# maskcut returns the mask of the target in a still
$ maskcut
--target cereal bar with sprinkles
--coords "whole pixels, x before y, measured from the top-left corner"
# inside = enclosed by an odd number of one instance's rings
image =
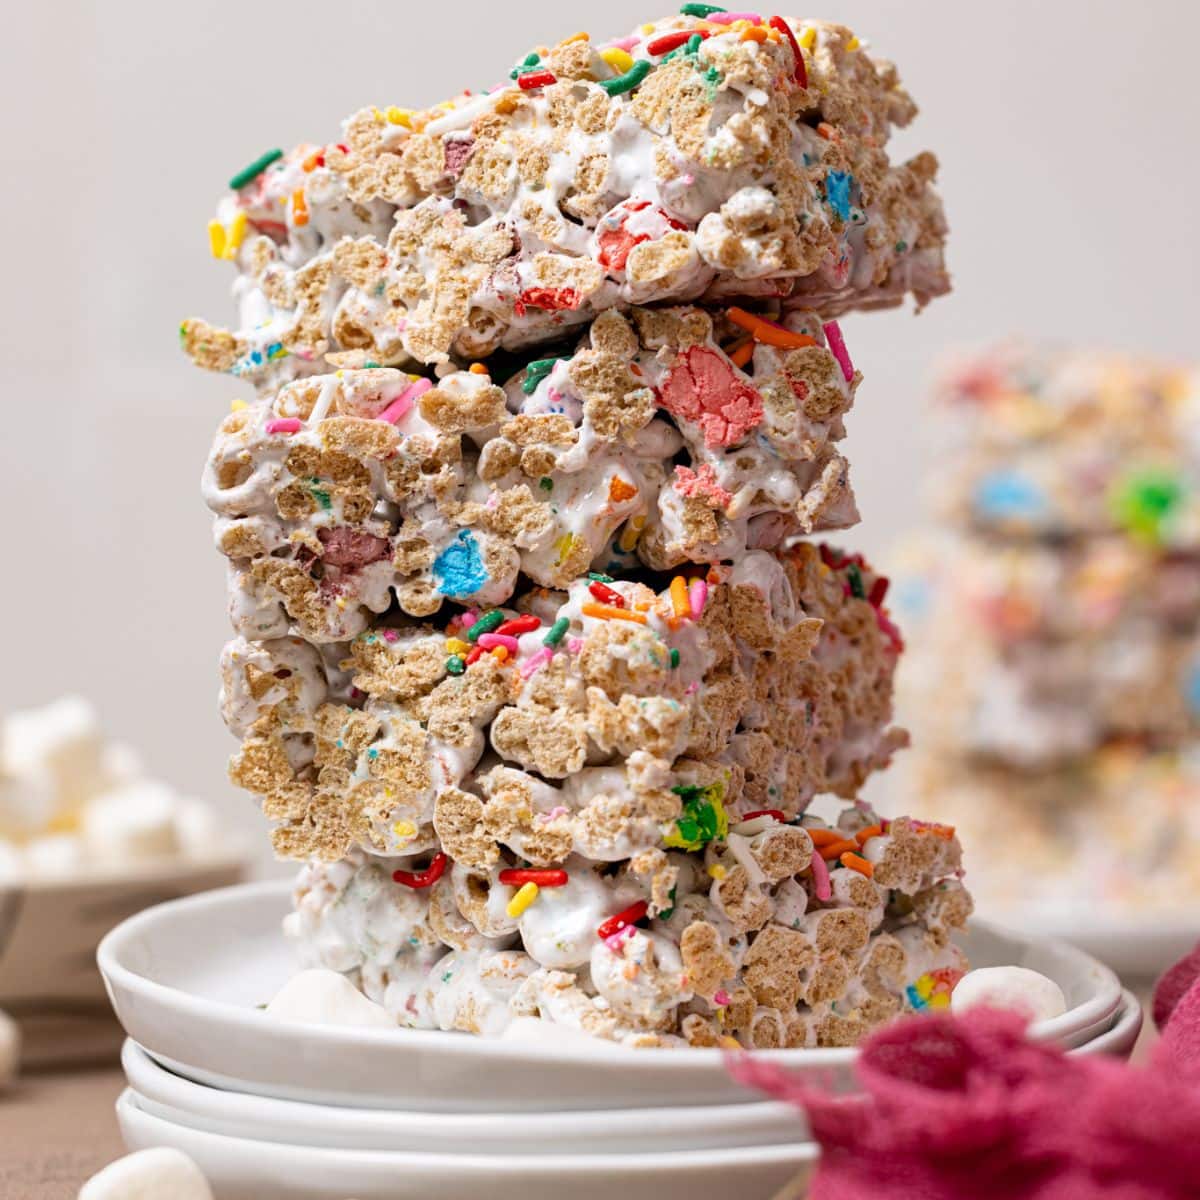
[[[555,869],[528,867],[510,855],[486,867],[450,860],[444,852],[392,858],[354,850],[334,863],[313,862],[301,872],[285,929],[307,964],[344,972],[403,1026],[498,1036],[516,1017],[536,1017],[630,1046],[742,1046],[754,1048],[852,1045],[872,1028],[902,1013],[944,1008],[967,963],[950,938],[972,911],[961,881],[961,853],[953,828],[901,818],[887,822],[864,807],[846,809],[833,826],[811,817],[788,818],[781,811],[730,811],[723,832],[708,842],[703,856],[656,848],[610,864],[571,854]]]
[[[894,162],[887,151],[891,132],[909,124],[917,111],[891,64],[878,59],[843,25],[706,8],[642,24],[629,37],[594,41],[585,33],[516,54],[493,87],[417,111],[390,104],[361,110],[346,121],[338,141],[266,153],[237,173],[208,230],[212,252],[236,265],[239,321],[229,330],[193,318],[181,327],[183,346],[197,362],[267,388],[322,369],[327,354],[358,365],[400,366],[471,359],[545,343],[613,308],[678,301],[772,300],[818,312],[825,318],[913,299],[919,306],[949,289],[942,253],[946,230],[930,152]]]
[[[607,312],[577,342],[537,358],[412,375],[397,368],[347,368],[283,385],[271,398],[237,406],[221,425],[204,477],[204,496],[216,515],[216,546],[229,558],[232,621],[245,637],[280,637],[292,630],[315,642],[352,638],[396,602],[410,616],[433,616],[447,603],[503,604],[523,577],[547,587],[563,587],[588,571],[734,561],[752,547],[776,547],[797,534],[843,528],[858,520],[846,462],[837,449],[860,376],[829,344],[837,326],[796,311],[774,322],[733,307],[714,312],[691,307]]]
[[[439,848],[463,866],[486,871],[511,854],[538,867],[555,867],[573,855],[610,863],[660,848],[698,851],[727,826],[728,814],[763,809],[795,818],[819,792],[851,796],[907,739],[891,722],[892,679],[902,641],[885,607],[887,583],[860,558],[803,543],[787,552],[752,551],[731,567],[692,568],[688,576],[619,578],[591,572],[562,592],[532,586],[506,606],[460,609],[438,626],[395,615],[344,643],[315,646],[294,638],[232,641],[223,656],[223,713],[242,744],[231,763],[232,780],[256,795],[273,823],[276,848],[285,857],[339,859],[353,846],[388,856]]]

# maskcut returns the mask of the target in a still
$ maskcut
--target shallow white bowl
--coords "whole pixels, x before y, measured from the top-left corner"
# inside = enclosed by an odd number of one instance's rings
[[[458,1152],[420,1153],[323,1148],[234,1137],[193,1129],[142,1111],[134,1094],[126,1090],[117,1103],[117,1118],[129,1150],[167,1146],[192,1156],[211,1183],[216,1200],[406,1200],[484,1196],[491,1200],[632,1200],[659,1200],[686,1196],[690,1200],[726,1200],[732,1195],[764,1200],[814,1167],[818,1149],[810,1141],[748,1148],[606,1155],[489,1155]]]
[[[122,1051],[122,1065],[140,1110],[170,1122],[217,1134],[329,1148],[492,1155],[626,1154],[776,1145],[809,1140],[805,1118],[793,1105],[770,1101],[698,1108],[692,1106],[574,1112],[513,1113],[495,1112],[457,1114],[337,1107],[283,1100],[219,1090],[176,1076],[130,1040]]]
[[[281,1021],[258,1011],[297,968],[279,927],[290,901],[287,882],[274,881],[231,888],[166,904],[129,919],[102,941],[98,956],[116,1012],[129,1035],[174,1072],[221,1089],[329,1105],[433,1111],[529,1111],[625,1108],[634,1096],[639,1107],[728,1104],[748,1101],[754,1097],[728,1077],[720,1050],[633,1050],[578,1038],[567,1044],[514,1042],[442,1032],[329,1028]],[[1031,1027],[1032,1037],[1069,1043],[1100,1031],[1121,1003],[1120,985],[1111,971],[1071,946],[1029,941],[977,922],[962,943],[974,965],[1024,965],[1050,976],[1063,988],[1070,1008],[1063,1016]],[[853,1049],[764,1051],[764,1057],[818,1076],[831,1087],[852,1087]]]
[[[1125,990],[1116,1018],[1109,1029],[1099,1034],[1074,1052],[1081,1055],[1105,1055],[1126,1059],[1130,1057],[1143,1026],[1144,1014],[1137,997],[1130,990]]]

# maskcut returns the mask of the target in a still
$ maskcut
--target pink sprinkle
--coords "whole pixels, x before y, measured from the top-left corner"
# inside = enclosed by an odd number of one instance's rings
[[[299,432],[304,426],[298,418],[277,418],[266,422],[265,431],[268,435],[277,433],[292,434]]]
[[[381,635],[386,642],[393,643],[399,639],[399,633],[394,629],[387,628],[383,630]]]
[[[414,382],[398,397],[393,401],[378,415],[377,419],[394,424],[408,412],[418,398],[434,386],[430,380],[422,378]]]
[[[759,14],[750,12],[723,12],[710,14],[704,19],[713,23],[727,25],[740,20],[746,20],[755,25],[762,24],[762,19]]]
[[[828,901],[831,897],[831,887],[828,867],[818,851],[814,846],[811,864],[817,900]]]
[[[721,1007],[727,1007],[731,1002],[731,995],[724,989],[720,989],[715,992],[713,997],[714,1003]]]
[[[463,630],[467,629],[474,625],[478,617],[478,611],[474,609],[470,609],[463,614],[460,620],[460,625]]]
[[[632,35],[619,40],[610,42],[609,46],[628,51],[640,43],[641,38],[636,35]]]
[[[568,639],[567,643],[569,652],[577,654],[582,650],[584,642],[582,638],[576,636]]]
[[[633,936],[637,926],[630,925],[604,939],[606,946],[614,953],[620,953],[624,941]]]
[[[685,690],[685,695],[691,695],[699,690],[699,682],[692,682]]]
[[[697,578],[692,581],[689,591],[690,606],[693,618],[697,620],[702,616],[706,604],[708,592],[707,582],[701,578]]]
[[[565,806],[560,805],[553,808],[548,812],[539,814],[539,821],[543,824],[548,824],[560,816],[568,815],[570,810]]]
[[[511,654],[516,655],[518,648],[518,642],[516,638],[508,635],[493,633],[483,633],[478,638],[475,643],[487,651],[499,647],[503,647]]]
[[[522,665],[519,672],[521,679],[527,679],[532,675],[553,657],[553,649],[549,647],[544,647],[530,658],[527,662]]]
[[[823,325],[823,329],[831,352],[841,367],[845,379],[848,383],[853,380],[854,370],[840,328],[837,321],[832,321]]]

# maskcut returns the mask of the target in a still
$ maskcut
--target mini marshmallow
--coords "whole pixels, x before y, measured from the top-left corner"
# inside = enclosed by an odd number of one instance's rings
[[[76,834],[65,833],[33,838],[23,848],[26,873],[29,877],[44,876],[61,876],[77,872],[84,864],[84,848],[82,839]]]
[[[145,781],[127,785],[91,800],[84,810],[82,824],[88,854],[97,860],[128,861],[161,858],[177,853],[176,817],[177,801],[173,793],[163,784]]]
[[[101,777],[103,744],[97,713],[83,697],[67,696],[41,708],[10,714],[0,727],[0,763],[8,774],[21,778],[48,774],[55,792],[52,819],[63,820],[72,817],[94,793]]]
[[[342,974],[323,968],[314,968],[299,973],[288,981],[266,1008],[267,1013],[278,1018],[301,1023],[366,1028],[397,1029],[396,1021],[383,1008],[363,995]]]
[[[213,808],[201,801],[193,799],[185,799],[177,802],[175,816],[175,835],[178,847],[186,855],[197,858],[216,853],[225,842],[220,822]]]
[[[0,1092],[8,1087],[14,1080],[18,1072],[21,1041],[19,1029],[15,1021],[4,1012],[0,1010]]]
[[[117,1160],[88,1180],[79,1191],[78,1200],[213,1200],[212,1191],[196,1163],[182,1152],[171,1148],[156,1148],[140,1151]]]
[[[0,836],[18,839],[27,837],[43,829],[51,823],[56,814],[54,782],[45,770],[29,770],[19,774],[0,774]]]
[[[951,998],[952,1012],[963,1012],[975,1007],[989,1007],[1011,1010],[1033,1021],[1055,1018],[1065,1012],[1067,1006],[1063,991],[1054,981],[1036,971],[1016,966],[977,968],[968,972],[956,985]]]
[[[0,837],[0,889],[13,888],[20,886],[25,876],[25,866],[17,844]]]

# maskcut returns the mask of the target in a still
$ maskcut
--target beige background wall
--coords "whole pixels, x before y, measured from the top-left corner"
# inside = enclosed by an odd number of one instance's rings
[[[221,564],[210,546],[197,480],[212,429],[238,386],[191,370],[176,350],[176,323],[190,313],[225,319],[228,272],[208,258],[204,224],[226,178],[267,146],[333,138],[341,116],[366,103],[425,106],[466,85],[489,85],[533,44],[586,28],[595,36],[622,32],[656,13],[644,0],[440,4],[227,0],[180,6],[151,0],[23,5],[0,46],[4,180],[0,201],[6,279],[0,291],[4,384],[0,461],[4,554],[0,609],[5,634],[0,709],[44,700],[71,687],[95,697],[113,731],[138,743],[154,768],[184,788],[219,799],[234,820],[258,828],[249,803],[229,790],[222,766],[231,744],[216,715],[216,655],[225,636]],[[864,517],[857,543],[878,550],[919,517],[917,490],[931,459],[922,451],[919,400],[923,375],[942,346],[1021,331],[1194,354],[1200,301],[1196,199],[1200,181],[1193,57],[1200,40],[1200,5],[1162,0],[1134,6],[1103,0],[1018,0],[992,5],[927,0],[825,0],[818,14],[845,21],[898,64],[924,113],[900,143],[906,151],[930,146],[941,156],[957,292],[917,318],[906,312],[848,319],[844,327],[852,354],[867,376],[848,442]]]

